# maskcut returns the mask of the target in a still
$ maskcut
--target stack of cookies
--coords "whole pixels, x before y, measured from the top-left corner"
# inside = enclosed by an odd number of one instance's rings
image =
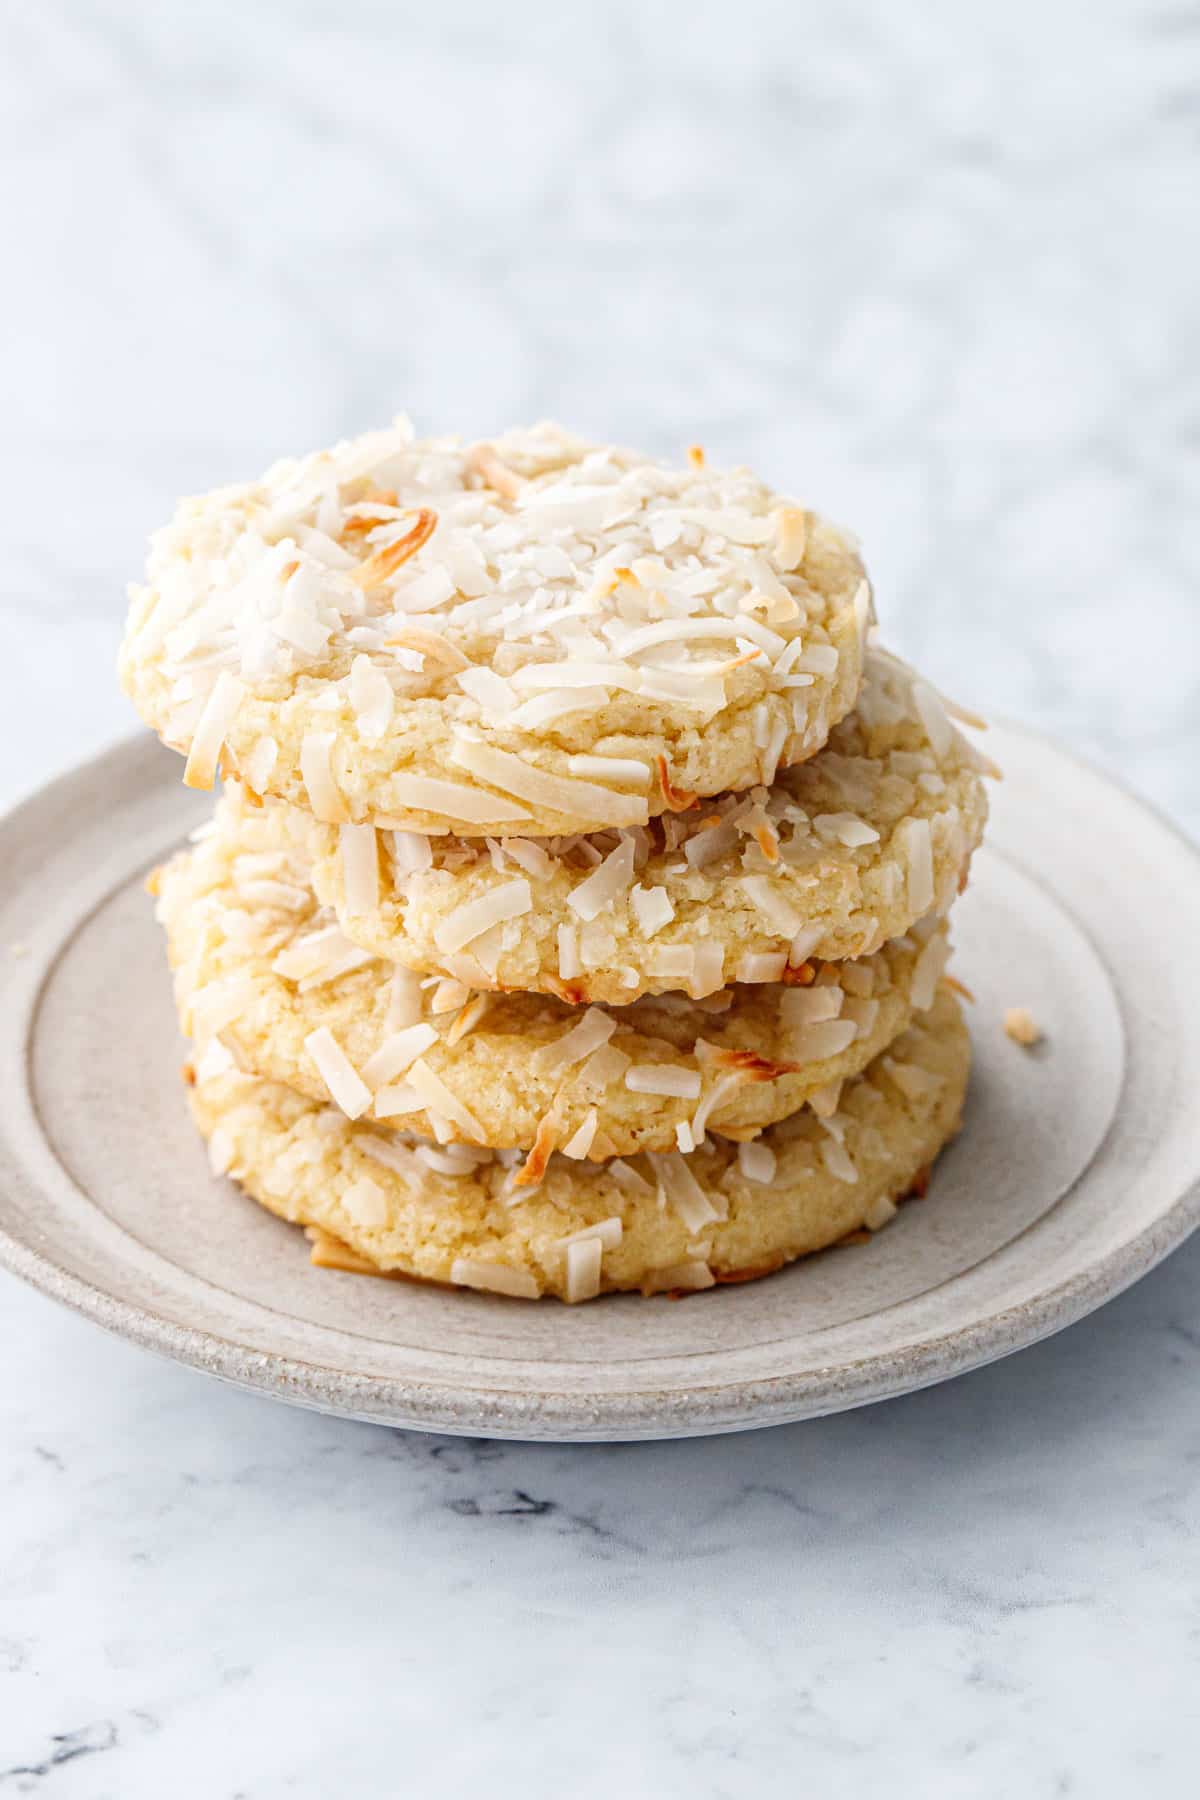
[[[949,977],[946,920],[987,816],[980,757],[933,688],[874,643],[871,590],[849,537],[744,471],[710,471],[698,449],[676,468],[542,426],[479,444],[416,439],[403,423],[184,504],[152,545],[146,586],[134,590],[121,664],[125,690],[165,742],[185,755],[189,786],[225,785],[211,822],[153,879],[186,1033],[191,1106],[215,1168],[280,1216],[309,1228],[314,1262],[526,1297],[691,1291],[766,1274],[798,1256],[887,1223],[959,1125],[969,1046]]]

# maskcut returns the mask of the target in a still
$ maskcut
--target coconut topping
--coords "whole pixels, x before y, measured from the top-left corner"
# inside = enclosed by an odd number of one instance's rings
[[[657,715],[703,727],[733,703],[763,705],[764,771],[794,736],[797,756],[817,746],[828,727],[824,695],[810,718],[806,684],[835,681],[843,650],[858,660],[871,620],[870,596],[852,543],[832,526],[777,496],[746,469],[659,465],[620,448],[591,446],[550,424],[511,432],[487,445],[415,437],[405,419],[392,427],[306,458],[278,463],[258,482],[189,500],[152,542],[145,587],[133,591],[125,674],[153,667],[166,711],[156,722],[169,742],[191,744],[188,781],[210,786],[223,743],[247,696],[309,679],[329,684],[330,706],[367,746],[383,744],[400,707],[432,699],[456,735],[450,761],[473,778],[463,784],[474,801],[410,765],[387,775],[388,804],[469,824],[520,821],[522,807],[501,811],[503,797],[598,825],[644,823],[655,769],[635,752],[638,731],[658,736]],[[552,745],[564,719],[612,715],[613,745],[568,745],[554,771],[479,738],[490,729]],[[331,730],[310,732],[302,778],[316,815],[341,823],[344,803],[330,769]],[[661,763],[656,807],[691,805]],[[252,770],[263,792],[277,770],[265,751]]]

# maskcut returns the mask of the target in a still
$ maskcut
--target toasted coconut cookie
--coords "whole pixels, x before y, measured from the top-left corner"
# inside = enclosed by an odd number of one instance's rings
[[[750,1145],[710,1141],[691,1155],[654,1153],[591,1167],[555,1155],[536,1189],[514,1188],[515,1153],[434,1147],[407,1135],[352,1122],[284,1086],[242,1075],[210,1050],[196,1072],[190,1100],[217,1172],[230,1174],[259,1202],[291,1222],[320,1227],[379,1270],[532,1298],[546,1293],[577,1301],[611,1290],[679,1291],[762,1276],[861,1227],[876,1229],[892,1218],[898,1202],[914,1189],[959,1122],[969,1066],[969,1043],[956,1002],[943,987],[927,1022],[910,1029],[845,1088],[837,1111],[825,1122],[806,1110],[775,1126]]]
[[[873,650],[860,703],[819,756],[782,774],[771,789],[719,798],[635,830],[553,840],[514,837],[429,840],[407,833],[380,834],[373,849],[369,831],[324,829],[293,809],[278,814],[279,841],[294,833],[308,848],[318,897],[336,908],[346,933],[363,947],[425,973],[446,972],[474,987],[549,991],[578,1002],[625,1003],[645,994],[679,989],[701,997],[732,983],[787,980],[809,958],[841,959],[868,955],[931,911],[944,914],[964,881],[987,816],[979,755],[952,726],[937,695],[894,658]]]
[[[154,877],[184,1028],[201,1049],[218,1036],[244,1071],[281,1082],[318,1101],[336,1103],[350,1116],[385,1120],[434,1139],[529,1151],[529,1181],[556,1147],[579,1160],[690,1146],[708,1129],[748,1136],[810,1101],[832,1111],[839,1083],[856,1074],[931,1001],[949,950],[942,930],[905,938],[854,964],[808,965],[807,985],[734,988],[703,1002],[672,994],[621,1008],[575,1008],[553,996],[473,994],[454,979],[422,978],[356,947],[314,900],[299,852],[272,848],[264,811],[233,814]]]
[[[152,543],[145,586],[133,590],[121,665],[122,683],[142,715],[168,744],[186,754],[189,785],[210,787],[219,763],[260,793],[279,796],[330,822],[367,820],[425,832],[553,834],[641,824],[686,798],[771,780],[777,767],[811,756],[855,701],[872,606],[857,551],[838,531],[743,471],[664,466],[624,450],[590,445],[547,424],[470,446],[451,438],[419,441],[402,425],[272,468],[261,481],[186,501]]]

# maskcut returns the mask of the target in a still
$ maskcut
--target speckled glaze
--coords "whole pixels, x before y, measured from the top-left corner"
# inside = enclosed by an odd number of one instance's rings
[[[989,743],[1006,770],[990,845],[955,916],[960,971],[972,990],[976,1069],[963,1133],[939,1166],[931,1195],[866,1246],[826,1253],[766,1281],[673,1303],[625,1297],[574,1310],[312,1271],[303,1238],[209,1176],[178,1092],[179,1044],[161,946],[141,877],[206,803],[182,796],[176,759],[138,738],[59,782],[14,815],[0,832],[0,855],[12,875],[0,915],[0,941],[28,944],[3,1028],[0,1253],[16,1271],[113,1330],[225,1379],[321,1410],[460,1434],[583,1440],[707,1434],[826,1413],[925,1385],[1016,1349],[1072,1321],[1147,1269],[1196,1222],[1200,1140],[1194,1109],[1181,1105],[1177,1071],[1200,1067],[1198,1027],[1182,1001],[1195,946],[1177,947],[1200,890],[1195,855],[1131,799],[1039,740],[1005,729]],[[1031,1004],[1047,1037],[1034,1053],[1019,1050],[1000,1029],[1006,1005]],[[1149,870],[1168,899],[1158,933],[1138,939],[1133,922]],[[1064,806],[1079,828],[1068,847],[1059,828]]]

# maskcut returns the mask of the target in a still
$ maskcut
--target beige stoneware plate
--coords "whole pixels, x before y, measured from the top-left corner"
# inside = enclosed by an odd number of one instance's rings
[[[1200,857],[1183,839],[1119,788],[1041,739],[1004,727],[986,745],[1005,770],[987,846],[955,918],[958,974],[972,987],[976,1065],[964,1132],[939,1165],[931,1191],[869,1244],[830,1251],[764,1281],[673,1302],[621,1296],[575,1310],[312,1270],[304,1238],[210,1176],[179,1091],[181,1056],[161,943],[141,880],[211,804],[181,788],[179,759],[140,737],[56,782],[0,824],[0,969],[0,1261],[49,1294],[126,1337],[242,1386],[333,1413],[454,1433],[563,1440],[638,1439],[721,1432],[823,1414],[924,1386],[1019,1349],[1080,1317],[1149,1270],[1200,1222],[1200,936]],[[1024,1052],[1003,1035],[1007,1006],[1028,1005],[1047,1033],[1039,1049]]]

